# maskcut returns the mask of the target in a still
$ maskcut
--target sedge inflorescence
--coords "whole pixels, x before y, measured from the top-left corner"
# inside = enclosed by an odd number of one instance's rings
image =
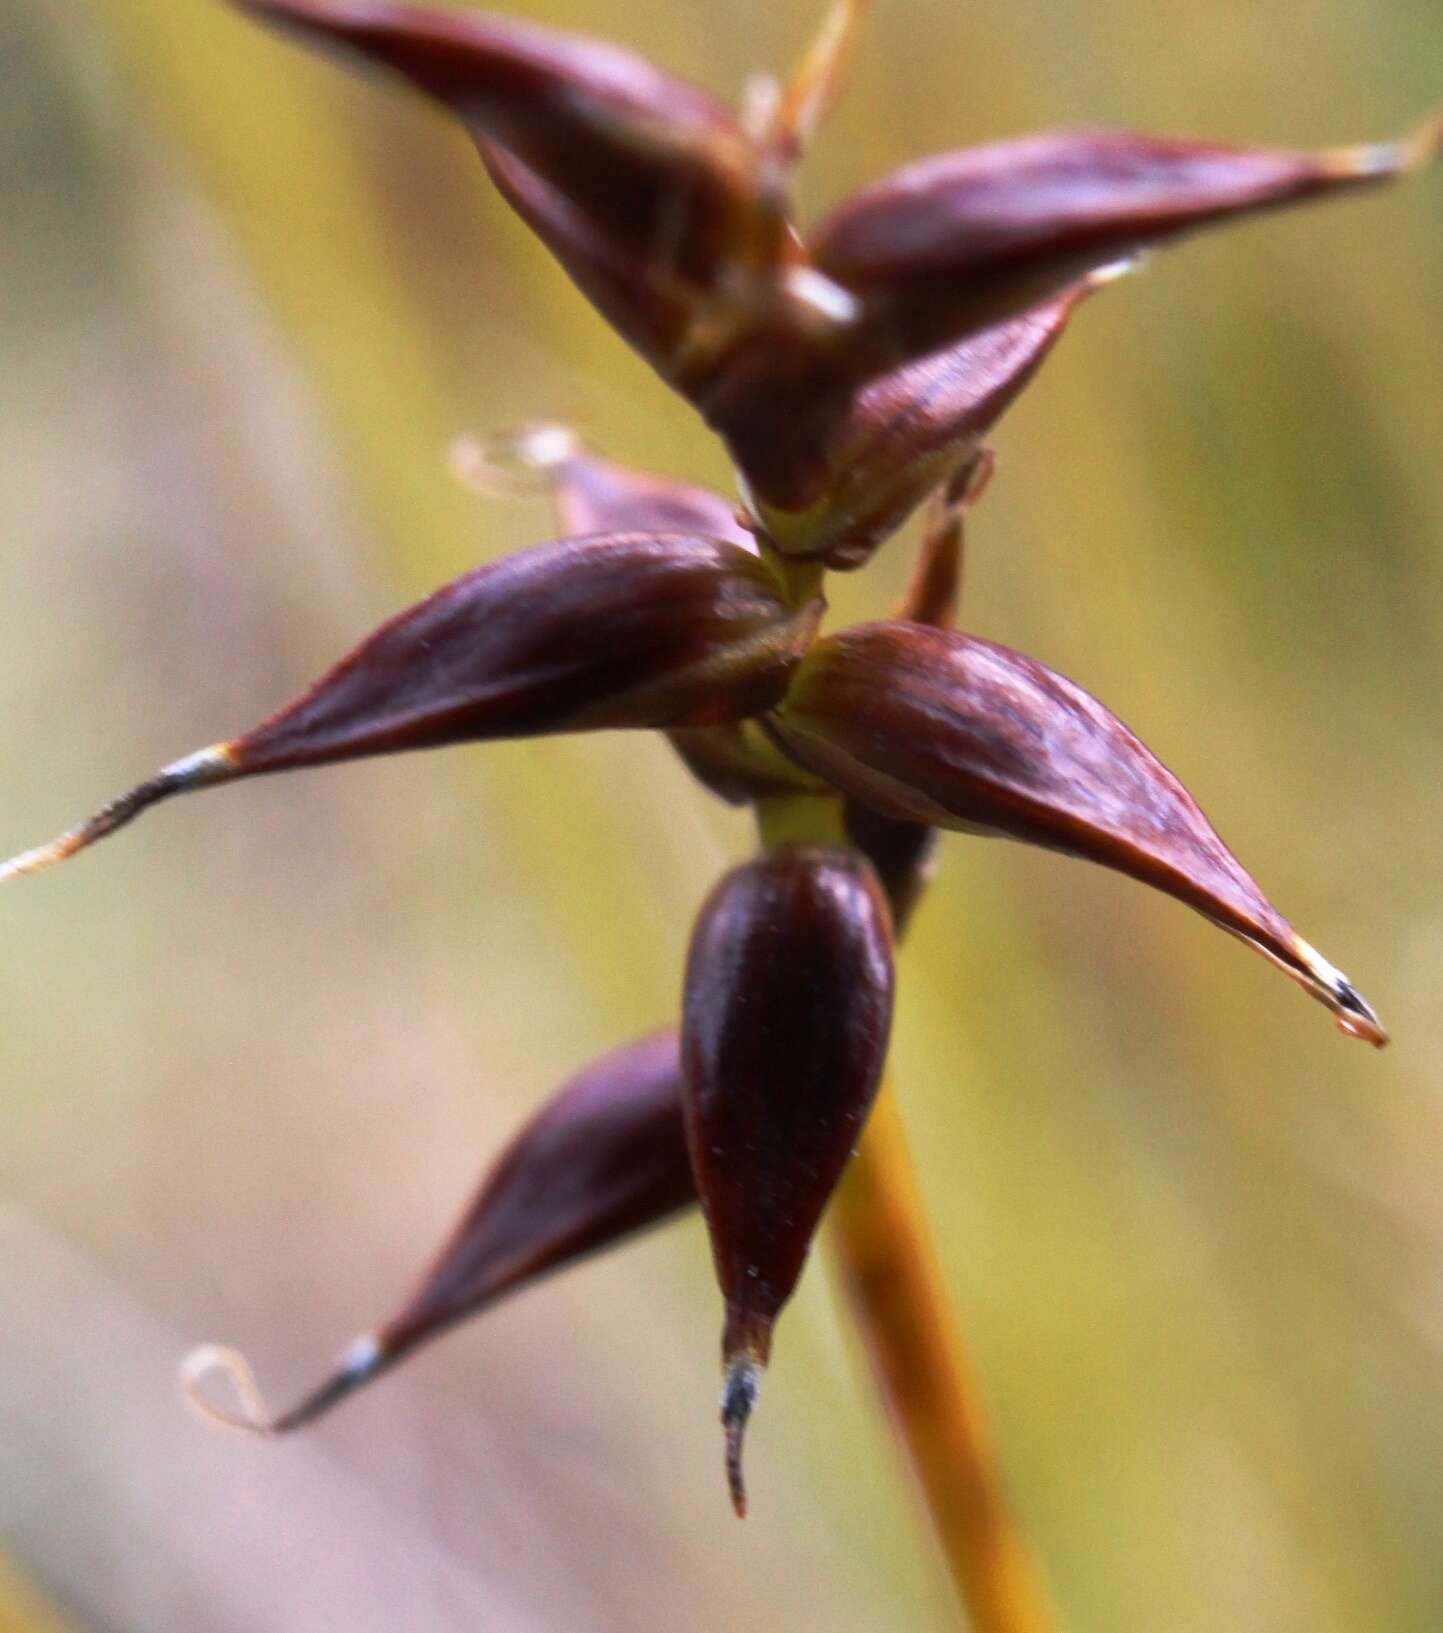
[[[1100,863],[1174,896],[1257,950],[1331,1010],[1344,1031],[1380,1045],[1385,1035],[1369,1004],[1280,915],[1166,767],[1100,702],[1038,661],[954,628],[965,519],[993,468],[985,439],[1090,295],[1147,253],[1195,230],[1297,202],[1375,187],[1424,164],[1441,146],[1437,122],[1397,142],[1313,152],[1233,147],[1107,131],[1065,131],[945,154],[914,163],[852,195],[814,227],[797,225],[789,200],[791,174],[836,90],[864,0],[839,0],[790,81],[754,85],[741,114],[612,46],[481,13],[422,10],[381,0],[237,0],[257,18],[400,75],[462,120],[496,187],[602,315],[725,440],[744,502],[610,463],[561,427],[536,426],[484,454],[552,491],[563,537],[473,570],[382,625],[300,696],[250,730],[176,761],[67,834],[0,867],[0,878],[36,870],[85,848],[168,796],[250,776],[405,750],[559,732],[627,728],[661,731],[711,792],[757,811],[761,849],[717,884],[694,927],[678,1026],[617,1049],[561,1088],[503,1152],[415,1293],[293,1411],[267,1418],[238,1357],[210,1348],[191,1358],[190,1383],[223,1363],[249,1399],[245,1424],[275,1433],[308,1421],[459,1319],[546,1272],[699,1201],[725,1302],[723,1414],[732,1500],[742,1512],[741,1444],[773,1332],[882,1080],[893,1001],[893,946],[920,892],[939,829],[1000,834]],[[890,618],[821,634],[826,572],[858,568],[922,506],[926,516],[917,569]]]

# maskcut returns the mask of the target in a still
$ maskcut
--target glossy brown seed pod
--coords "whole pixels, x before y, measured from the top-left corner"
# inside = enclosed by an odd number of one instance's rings
[[[398,73],[456,114],[478,141],[501,146],[547,186],[576,205],[618,252],[669,268],[680,278],[710,284],[751,208],[753,153],[729,109],[699,89],[660,72],[643,58],[605,42],[475,10],[445,10],[373,0],[236,0],[242,8],[328,47],[337,47]]]
[[[488,173],[499,193],[556,258],[573,283],[613,329],[666,379],[671,380],[675,360],[685,355],[689,337],[698,323],[704,297],[665,265],[644,261],[595,221],[587,208],[552,186],[499,144],[483,141],[477,144]]]
[[[540,1278],[673,1215],[696,1200],[683,1127],[679,1049],[675,1028],[611,1051],[572,1078],[530,1120],[496,1159],[429,1269],[395,1315],[351,1344],[336,1371],[293,1408],[273,1418],[256,1409],[242,1419],[220,1411],[198,1392],[202,1380],[217,1370],[229,1372],[247,1401],[256,1400],[248,1372],[233,1352],[210,1345],[198,1350],[185,1366],[188,1391],[197,1408],[238,1426],[273,1434],[300,1428],[396,1365],[423,1344]]]
[[[1042,301],[1082,274],[1210,225],[1394,178],[1434,156],[1440,132],[1436,123],[1403,141],[1315,152],[1241,148],[1113,131],[1051,132],[915,161],[847,198],[809,237],[813,264],[864,304],[863,328],[881,349],[905,357],[925,353]]]
[[[664,378],[691,397],[707,392],[734,339],[760,319],[788,333],[816,326],[789,292],[787,269],[801,261],[800,241],[757,175],[764,157],[727,107],[692,86],[660,72],[643,59],[608,43],[478,11],[443,11],[376,0],[238,0],[246,9],[330,48],[340,48],[398,73],[457,116],[472,136],[498,190],[559,261],[585,296]]]
[[[845,419],[856,388],[854,363],[848,356],[841,319],[814,297],[826,280],[809,281],[788,227],[780,235],[777,252],[747,251],[739,239],[736,260],[719,274],[719,290],[702,293],[678,281],[665,266],[632,260],[596,230],[579,211],[502,149],[482,149],[493,182],[561,263],[579,289],[617,331],[697,410],[727,443],[739,467],[767,489],[772,470],[796,467],[813,475],[825,468],[827,442]]]
[[[753,715],[778,698],[821,613],[820,603],[793,608],[759,557],[725,541],[675,534],[629,533],[552,542],[474,570],[386,623],[297,699],[247,733],[183,758],[113,802],[88,823],[0,867],[0,879],[58,862],[130,821],[143,809],[174,794],[246,776],[449,744],[571,731],[709,724]]]
[[[733,870],[716,887],[696,922],[687,963],[682,1029],[686,1127],[692,1165],[708,1225],[718,1279],[726,1304],[723,1411],[730,1489],[738,1514],[746,1511],[741,1472],[742,1436],[769,1353],[773,1323],[797,1282],[819,1219],[857,1140],[880,1081],[891,1019],[893,981],[891,924],[884,896],[871,867],[859,853],[841,847],[782,845]]]
[[[769,417],[760,417],[734,433],[731,444],[752,505],[776,548],[791,557],[820,560],[833,569],[862,566],[956,467],[966,462],[1042,366],[1083,297],[1104,280],[1095,277],[1079,281],[1053,299],[953,347],[883,375],[845,396],[847,406],[828,434],[820,460],[810,460],[769,429]]]
[[[1292,929],[1230,852],[1182,785],[1118,719],[1081,688],[1031,658],[992,643],[950,631],[896,622],[860,625],[817,643],[767,727],[783,747],[847,794],[888,816],[956,829],[1002,834],[1102,863],[1177,897],[1261,952],[1333,1011],[1342,1030],[1380,1045],[1387,1038],[1375,1014],[1348,981]]]
[[[1054,300],[945,352],[889,373],[856,392],[839,387],[843,408],[826,447],[810,465],[789,440],[790,428],[778,431],[778,404],[762,404],[741,441],[732,441],[743,485],[769,541],[790,558],[820,560],[833,569],[861,566],[957,468],[967,466],[986,436],[1041,367],[1082,299],[1104,280],[1095,276],[1081,281]],[[538,470],[550,487],[560,526],[568,532],[633,528],[695,530],[755,548],[754,537],[739,520],[735,503],[709,490],[643,473],[598,457],[563,427],[540,425],[519,434],[502,456]],[[770,490],[756,478],[769,465],[776,483]]]

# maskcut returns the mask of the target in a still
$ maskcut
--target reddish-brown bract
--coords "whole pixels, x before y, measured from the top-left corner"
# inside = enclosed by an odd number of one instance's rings
[[[603,1054],[555,1093],[498,1157],[411,1297],[376,1333],[353,1350],[354,1360],[273,1426],[278,1430],[299,1427],[430,1339],[546,1274],[661,1221],[697,1200],[682,1122],[681,1065],[675,1028]]]
[[[773,1321],[795,1287],[819,1219],[850,1155],[880,1082],[891,1020],[893,981],[891,922],[882,890],[864,857],[840,847],[782,845],[733,870],[718,885],[699,914],[688,957],[683,1005],[682,1049],[687,1137],[727,1312],[722,1349],[729,1376],[724,1403],[733,1498],[741,1511],[740,1439],[769,1351]]]
[[[59,838],[0,866],[0,880],[63,860],[127,824],[146,808],[179,793],[247,776],[458,743],[612,728],[662,729],[743,720],[776,701],[822,615],[820,599],[797,607],[787,600],[774,573],[755,553],[721,539],[639,531],[561,540],[519,552],[465,575],[383,625],[298,698],[246,733],[173,763]]]
[[[381,1346],[392,1352],[407,1349],[495,1298],[667,1216],[697,1199],[684,1137],[678,1033],[673,1027],[607,1053],[572,1078],[533,1116],[499,1157],[405,1308],[380,1329]]]
[[[1357,993],[1302,941],[1228,850],[1183,786],[1120,721],[1088,693],[1039,662],[1006,648],[952,631],[895,622],[859,625],[816,643],[768,726],[777,741],[817,774],[885,815],[957,829],[999,833],[1102,863],[1175,896],[1271,957],[1354,1027],[1380,1027]]]
[[[816,116],[835,94],[839,65],[824,50],[806,65],[778,106],[811,109],[799,126],[750,130],[713,98],[611,45],[477,12],[441,12],[376,0],[238,0],[252,11],[398,71],[455,113],[475,139],[494,183],[601,313],[722,435],[778,550],[846,569],[866,560],[973,437],[983,434],[1032,375],[1090,273],[1211,223],[1396,176],[1432,153],[1437,133],[1392,144],[1318,153],[1236,148],[1119,132],[1056,133],[945,154],[907,166],[847,198],[804,242],[789,214],[788,173]]]
[[[396,1314],[352,1346],[340,1368],[298,1405],[275,1419],[247,1425],[277,1434],[301,1427],[450,1327],[555,1270],[661,1221],[696,1200],[683,1127],[678,1039],[674,1028],[615,1049],[578,1073],[540,1108],[497,1158],[429,1269]]]
[[[477,143],[488,174],[505,200],[551,252],[580,291],[608,323],[665,379],[671,382],[676,361],[684,355],[688,337],[698,320],[701,298],[663,265],[639,260],[633,251],[618,243],[580,206],[495,142],[482,141]]]
[[[466,575],[383,626],[299,699],[230,745],[239,769],[267,771],[407,748],[584,729],[698,724],[747,716],[780,692],[814,625],[819,606],[798,611],[785,603],[774,576],[756,556],[724,541],[678,534],[632,533],[563,540],[514,554]]]
[[[906,352],[923,352],[1022,311],[1086,272],[1229,219],[1388,179],[1407,163],[1407,144],[1318,153],[1233,147],[1114,131],[1053,132],[930,157],[906,166],[847,198],[809,238],[814,264],[864,301],[863,330],[876,330],[880,344]]]
[[[602,458],[581,447],[573,435],[560,426],[532,427],[512,440],[509,453],[523,465],[532,464],[547,480],[559,524],[570,533],[618,529],[687,529],[726,539],[754,553],[754,537],[740,526],[734,504],[710,490],[661,478]],[[758,726],[745,722],[725,722],[711,725],[678,727],[668,733],[671,743],[696,778],[720,797],[739,804],[781,793],[822,789],[826,786],[774,750]]]
[[[715,280],[753,208],[752,153],[730,110],[697,88],[660,72],[646,60],[609,42],[556,32],[524,21],[477,11],[447,11],[380,0],[237,0],[242,6],[329,46],[339,46],[401,74],[458,115],[477,142],[499,144],[544,184],[581,207],[589,223],[622,255],[703,288]]]
[[[835,570],[859,567],[900,528],[927,495],[969,459],[1045,361],[1082,298],[1095,286],[1083,280],[1048,302],[950,348],[886,373],[845,396],[846,410],[830,431],[822,463],[791,459],[768,418],[737,428],[730,443],[768,537],[788,556],[819,559]]]

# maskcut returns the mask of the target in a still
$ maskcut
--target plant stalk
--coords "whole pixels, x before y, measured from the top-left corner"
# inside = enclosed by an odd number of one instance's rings
[[[884,1083],[860,1145],[830,1209],[830,1246],[845,1293],[896,1434],[904,1450],[953,1583],[965,1607],[973,1633],[1057,1633],[1061,1625],[1051,1607],[1037,1560],[1008,1509],[978,1396],[936,1263],[899,1112],[891,1087]]]

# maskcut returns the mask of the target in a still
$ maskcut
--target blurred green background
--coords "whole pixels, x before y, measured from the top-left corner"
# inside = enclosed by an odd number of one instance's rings
[[[905,960],[895,1059],[943,1257],[986,1389],[1016,1506],[1047,1561],[1072,1633],[1434,1633],[1443,1622],[1443,784],[1443,175],[1200,241],[1093,303],[999,435],[1000,475],[972,531],[967,627],[1037,654],[1101,695],[1178,771],[1283,910],[1378,1003],[1397,1040],[1382,1057],[1345,1042],[1287,982],[1179,906],[1095,869],[999,843],[953,839]],[[750,1449],[754,1518],[740,1529],[726,1510],[715,1421],[717,1298],[695,1220],[554,1282],[443,1343],[300,1441],[258,1445],[203,1430],[176,1403],[174,1363],[198,1339],[241,1343],[280,1402],[389,1306],[515,1120],[575,1065],[673,1012],[691,913],[748,828],[691,787],[659,741],[617,735],[417,757],[262,782],[168,807],[93,857],[4,893],[0,996],[0,1538],[61,1627],[104,1630],[708,1630],[948,1628],[954,1615],[820,1263],[787,1314]],[[9,0],[0,13],[0,521],[8,573],[0,617],[0,852],[43,838],[164,761],[268,713],[385,614],[470,565],[550,534],[541,503],[477,499],[446,473],[451,439],[539,416],[569,419],[615,457],[726,486],[719,448],[595,317],[492,193],[465,140],[419,102],[309,57],[206,0]],[[1006,6],[879,0],[852,87],[804,173],[809,208],[911,155],[1044,125],[1114,123],[1257,141],[1326,142],[1394,135],[1443,96],[1443,18],[1433,0],[1017,0]],[[819,7],[745,0],[525,0],[527,17],[618,38],[723,94],[795,57]],[[907,566],[904,540],[835,594],[845,616],[883,608]]]

